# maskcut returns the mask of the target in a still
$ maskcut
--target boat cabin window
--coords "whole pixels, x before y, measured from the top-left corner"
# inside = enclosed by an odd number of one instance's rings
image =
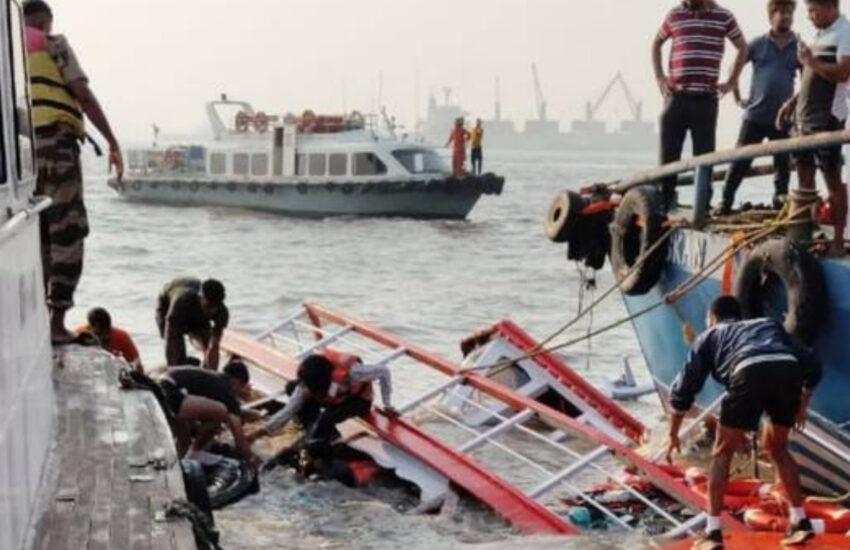
[[[443,161],[436,152],[426,149],[402,149],[393,151],[392,155],[412,174],[434,173],[441,173],[447,170]]]
[[[250,155],[243,153],[238,153],[233,155],[233,173],[237,175],[248,175],[249,173]]]
[[[340,153],[329,154],[329,176],[343,176],[347,175],[348,169],[348,154]]]
[[[307,154],[296,154],[296,175],[303,176],[307,175]]]
[[[268,168],[269,164],[268,159],[268,155],[263,153],[264,154],[253,154],[251,162],[251,174],[255,176],[263,176],[268,175]]]
[[[212,153],[210,156],[210,174],[220,175],[225,174],[226,170],[226,155],[223,153]]]
[[[17,175],[19,179],[31,178],[35,175],[32,129],[30,121],[29,100],[29,86],[26,69],[27,58],[23,40],[23,30],[21,10],[16,2],[9,2],[9,27],[13,57],[12,62],[15,108],[15,129],[17,137],[16,162]]]
[[[326,176],[327,158],[325,154],[309,154],[309,176]]]
[[[357,153],[352,155],[353,175],[360,176],[381,175],[387,173],[387,168],[382,160],[372,153]]]

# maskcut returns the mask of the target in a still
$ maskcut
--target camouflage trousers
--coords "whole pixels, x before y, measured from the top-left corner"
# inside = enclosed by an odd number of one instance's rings
[[[83,184],[79,141],[73,133],[61,126],[53,126],[36,130],[36,153],[38,172],[36,189],[38,194],[49,196],[54,203],[41,214],[40,222],[41,234],[41,248],[47,303],[52,309],[70,309],[73,305],[73,297],[82,273],[83,263],[83,243],[90,230],[83,198]]]

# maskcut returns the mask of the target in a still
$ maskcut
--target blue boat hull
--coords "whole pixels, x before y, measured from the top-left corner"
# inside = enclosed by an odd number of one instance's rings
[[[810,409],[813,421],[809,429],[811,436],[796,436],[792,447],[802,466],[807,488],[821,492],[843,492],[850,489],[850,436],[847,430],[850,425],[850,295],[844,290],[850,288],[850,261],[822,260],[821,264],[827,285],[829,311],[823,313],[829,317],[815,342],[815,349],[823,361],[824,377],[813,397]],[[684,364],[689,347],[682,336],[682,327],[685,320],[698,331],[705,329],[706,313],[710,304],[723,291],[722,270],[704,281],[672,305],[666,305],[633,320],[633,325],[648,367],[661,395],[666,396],[669,386]],[[721,253],[730,242],[727,236],[682,229],[672,235],[667,261],[660,280],[650,292],[642,296],[623,296],[629,314],[635,314],[657,302],[665,295],[704,267],[707,261]],[[697,407],[708,407],[722,394],[722,386],[710,379],[697,398]],[[777,297],[772,309],[778,313],[784,310],[783,297]],[[732,276],[745,257],[743,252],[733,259]]]

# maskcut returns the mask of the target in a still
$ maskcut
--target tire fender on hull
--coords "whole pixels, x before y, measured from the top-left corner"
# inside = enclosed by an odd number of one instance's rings
[[[646,294],[659,281],[667,256],[666,246],[661,246],[648,256],[639,268],[632,270],[637,263],[662,236],[664,232],[665,213],[660,192],[653,186],[642,186],[631,190],[624,196],[617,210],[616,216],[611,228],[611,252],[610,257],[613,271],[624,294],[636,296]]]
[[[745,318],[755,318],[767,316],[768,283],[772,279],[781,281],[785,291],[787,304],[787,311],[784,324],[787,331],[797,336],[807,344],[811,344],[825,321],[827,298],[825,279],[816,259],[809,253],[792,242],[783,239],[764,243],[751,252],[739,270],[735,286],[735,294],[741,304]]]

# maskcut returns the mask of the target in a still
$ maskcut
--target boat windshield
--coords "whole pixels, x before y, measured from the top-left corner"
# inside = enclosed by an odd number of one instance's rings
[[[448,171],[447,166],[439,155],[432,150],[419,148],[412,148],[408,149],[401,149],[393,151],[392,155],[412,174],[437,173],[443,173]]]

